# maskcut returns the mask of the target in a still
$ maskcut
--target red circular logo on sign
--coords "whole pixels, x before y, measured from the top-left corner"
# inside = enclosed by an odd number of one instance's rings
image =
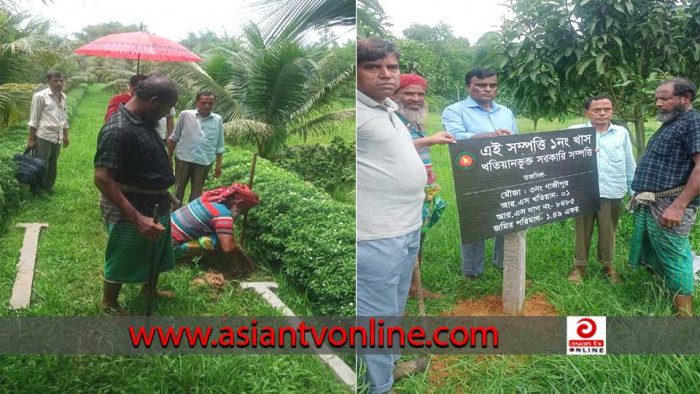
[[[470,153],[469,152],[465,152],[461,154],[460,154],[457,159],[457,163],[461,169],[471,169],[474,164],[475,164],[475,160],[474,156]]]
[[[578,326],[576,332],[580,337],[585,339],[590,338],[596,334],[597,328],[596,323],[591,319],[587,318],[583,318],[577,322]]]

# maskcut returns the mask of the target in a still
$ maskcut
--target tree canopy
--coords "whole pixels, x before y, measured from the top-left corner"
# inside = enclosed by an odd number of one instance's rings
[[[659,81],[670,76],[685,76],[697,82],[700,74],[700,2],[656,0],[552,0],[544,2],[539,0],[518,0],[509,3],[514,18],[504,23],[497,42],[485,60],[500,73],[503,87],[511,91],[517,108],[532,119],[549,118],[580,110],[585,99],[596,94],[609,94],[616,102],[617,114],[622,120],[635,123],[635,130],[633,137],[638,155],[643,152],[645,145],[645,119],[654,112],[652,93]]]

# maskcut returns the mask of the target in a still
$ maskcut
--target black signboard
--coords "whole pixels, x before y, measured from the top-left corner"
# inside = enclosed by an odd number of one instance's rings
[[[462,244],[558,221],[599,210],[599,191],[596,158],[596,142],[595,129],[591,127],[554,131],[462,140],[450,145],[454,181]]]

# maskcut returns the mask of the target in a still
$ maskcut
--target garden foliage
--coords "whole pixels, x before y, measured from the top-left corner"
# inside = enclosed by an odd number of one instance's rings
[[[317,187],[321,188],[331,193],[339,187],[355,184],[355,145],[351,142],[347,142],[336,136],[329,145],[318,144],[293,146],[281,152],[276,161],[276,165],[294,172]]]
[[[260,205],[250,211],[245,232],[245,248],[258,264],[265,262],[280,269],[281,273],[288,278],[290,283],[305,292],[315,315],[339,315],[350,316],[355,314],[355,207],[334,201],[325,193],[309,185],[296,175],[273,165],[265,159],[258,158],[253,189],[260,197]],[[245,183],[249,177],[251,153],[243,151],[228,151],[226,155],[222,176],[214,183],[207,183],[207,189],[237,182]]]

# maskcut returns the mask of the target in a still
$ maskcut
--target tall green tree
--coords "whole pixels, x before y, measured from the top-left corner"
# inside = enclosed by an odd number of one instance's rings
[[[700,28],[700,2],[684,0],[552,0],[545,2],[537,0],[514,0],[509,4],[514,18],[503,25],[499,44],[494,47],[490,62],[506,77],[502,81],[507,87],[514,90],[516,102],[533,118],[549,117],[580,109],[583,98],[604,92],[615,98],[618,117],[635,125],[633,139],[639,156],[645,149],[645,119],[654,112],[652,92],[660,80],[671,75],[682,75],[697,79],[700,74]]]
[[[116,21],[107,22],[95,25],[91,25],[84,27],[79,33],[73,33],[74,38],[78,46],[82,45],[104,36],[112,34],[129,32],[148,31],[148,29],[146,25],[141,26],[136,24],[126,25]]]
[[[468,40],[462,37],[455,37],[450,25],[441,22],[434,26],[425,25],[413,23],[402,32],[405,39],[398,42],[402,51],[402,59],[405,72],[417,72],[427,79],[431,84],[430,95],[438,95],[451,102],[460,98],[464,88],[464,75],[473,66],[472,49]],[[410,42],[420,43],[421,50],[416,51],[416,44]],[[404,55],[408,56],[404,62]]]
[[[377,0],[357,0],[357,37],[361,39],[372,37],[388,39],[393,38],[391,34],[388,32],[387,28],[392,26],[385,12]]]

